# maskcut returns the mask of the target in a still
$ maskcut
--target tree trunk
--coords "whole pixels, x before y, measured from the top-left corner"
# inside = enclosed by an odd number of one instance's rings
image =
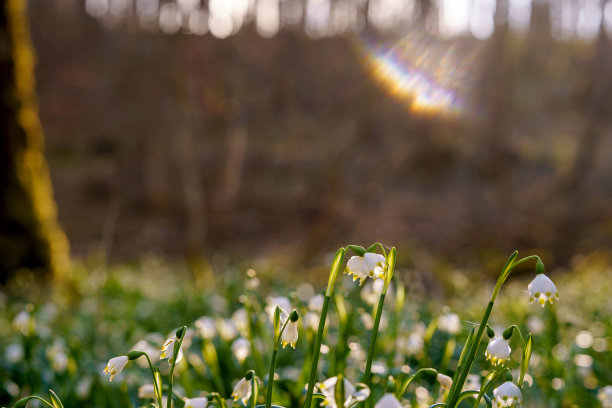
[[[2,0],[0,10],[0,195],[0,282],[5,282],[21,268],[27,268],[48,273],[65,271],[68,266],[68,241],[56,221],[56,209],[48,170],[43,152],[44,138],[39,119],[34,76],[34,55],[30,39],[26,0]]]

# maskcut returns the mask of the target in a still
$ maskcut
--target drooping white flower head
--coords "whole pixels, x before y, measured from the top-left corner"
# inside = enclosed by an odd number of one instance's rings
[[[530,297],[530,301],[532,304],[536,300],[543,308],[547,301],[552,305],[554,301],[560,299],[555,285],[550,278],[543,274],[538,274],[532,282],[528,286],[528,290]]]
[[[347,263],[345,273],[352,275],[354,281],[358,279],[361,286],[367,277],[369,277],[373,279],[384,278],[384,271],[386,267],[386,259],[383,255],[367,252],[362,256],[352,256]]]
[[[602,408],[612,408],[612,385],[608,385],[599,390],[598,394],[598,398],[602,405]]]
[[[390,393],[387,393],[381,397],[379,401],[375,404],[374,408],[402,408],[402,406],[398,399],[396,398],[394,394]]]
[[[368,398],[370,392],[369,388],[364,386],[357,390],[348,380],[344,379],[344,393],[345,401],[340,407],[344,408],[347,407],[351,407],[358,402],[363,401]],[[317,383],[316,386],[325,397],[322,404],[331,408],[339,408],[335,399],[335,389],[338,378],[337,376],[326,379],[326,380],[320,383]]]
[[[439,373],[438,373],[436,377],[436,379],[442,388],[449,391],[452,385],[452,378],[446,375]]]
[[[252,388],[251,381],[243,377],[238,382],[235,386],[231,395],[234,401],[241,400],[246,405],[252,393]]]
[[[505,407],[514,408],[520,406],[522,403],[522,394],[519,388],[512,381],[507,381],[492,391],[495,401],[497,407]]]
[[[129,360],[127,356],[119,356],[110,359],[107,364],[104,370],[104,374],[108,376],[110,381],[112,382],[113,378],[117,375],[121,373],[127,364]]]
[[[288,343],[291,347],[295,349],[295,346],[298,339],[298,329],[297,322],[292,322],[294,321],[289,320],[282,334],[281,339],[282,344],[284,349]]]
[[[144,399],[150,399],[155,398],[155,388],[153,384],[148,383],[143,385],[138,388],[138,397]]]
[[[205,397],[198,397],[196,398],[186,399],[185,402],[184,408],[204,408],[206,407],[208,403],[208,399]]]
[[[168,363],[171,363],[174,353],[174,347],[175,343],[179,341],[178,337],[174,336],[166,340],[161,350],[160,359],[168,359]],[[179,348],[176,360],[176,364],[182,359],[183,355],[182,349]]]
[[[233,342],[231,346],[232,351],[237,359],[241,364],[245,361],[248,356],[250,352],[250,348],[251,346],[249,340],[244,338],[240,337]]]
[[[503,364],[507,361],[510,355],[511,349],[508,340],[506,340],[502,337],[496,337],[490,340],[485,353],[486,359],[490,361],[495,366]]]
[[[216,326],[213,318],[207,316],[203,316],[195,321],[195,325],[201,337],[206,340],[212,340],[216,336],[217,332]]]

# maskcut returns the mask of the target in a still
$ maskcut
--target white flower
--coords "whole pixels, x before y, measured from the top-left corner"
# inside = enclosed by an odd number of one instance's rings
[[[438,373],[436,377],[436,379],[440,384],[440,386],[444,389],[448,390],[451,388],[452,384],[452,378],[446,375],[439,373]]]
[[[113,382],[112,381],[115,376],[121,373],[128,362],[128,356],[119,356],[113,358],[109,360],[104,370],[105,375],[109,376],[109,381]]]
[[[206,407],[208,403],[208,399],[205,397],[198,397],[196,398],[186,399],[185,402],[184,408],[204,408]]]
[[[165,341],[160,354],[160,359],[168,359],[168,363],[171,363],[173,356],[174,350],[174,346],[177,341],[179,341],[178,337],[174,336]],[[179,348],[177,357],[175,362],[177,363],[181,360],[183,355],[182,351],[183,350]]]
[[[528,290],[530,297],[530,301],[532,304],[535,300],[540,303],[543,308],[548,300],[552,305],[554,301],[560,299],[555,284],[546,275],[542,274],[538,274],[532,282],[528,286]]]
[[[217,332],[216,326],[214,321],[211,317],[203,316],[196,320],[195,325],[199,333],[202,338],[208,340],[212,340],[216,336]]]
[[[461,323],[460,319],[458,315],[454,313],[447,313],[443,315],[438,319],[438,328],[441,330],[453,335],[459,333],[461,328]]]
[[[220,318],[216,320],[216,326],[218,330],[219,335],[221,339],[227,342],[233,339],[238,335],[238,331],[235,326],[233,322],[229,319],[220,319]]]
[[[250,352],[250,343],[247,339],[240,337],[233,342],[231,346],[232,351],[237,359],[241,364],[245,361],[248,356]]]
[[[386,393],[375,405],[374,408],[402,408],[402,406],[398,399],[396,398],[394,394],[390,393]]]
[[[612,385],[608,385],[598,391],[598,398],[602,405],[602,408],[612,408]]]
[[[281,339],[282,344],[284,349],[288,343],[290,345],[295,349],[295,346],[298,339],[298,329],[297,322],[292,322],[294,321],[289,320],[282,334]]]
[[[497,407],[508,407],[513,408],[522,405],[522,394],[520,390],[514,383],[510,381],[506,381],[505,383],[501,384],[498,388],[494,389],[493,394]]]
[[[384,271],[386,267],[386,260],[384,256],[374,253],[366,252],[363,257],[359,256],[352,256],[347,263],[345,273],[353,276],[353,280],[359,279],[359,284],[362,285],[366,278],[370,276],[373,279],[384,278]]]
[[[246,405],[252,393],[252,388],[251,381],[243,377],[235,386],[231,395],[235,402],[240,399],[244,402],[242,403]]]
[[[341,407],[351,407],[356,403],[364,400],[368,398],[370,392],[368,388],[364,386],[358,390],[351,384],[348,380],[344,379],[344,393],[345,401]],[[325,380],[324,382],[315,384],[326,398],[323,401],[323,405],[332,408],[338,408],[335,398],[335,389],[338,377],[332,377]]]
[[[497,366],[505,363],[508,359],[510,355],[511,349],[507,340],[502,337],[495,337],[489,341],[485,354],[487,360],[490,360],[493,365]]]
[[[149,383],[150,384],[145,384],[139,387],[138,390],[138,397],[142,399],[149,399],[155,398],[155,389],[154,385]]]

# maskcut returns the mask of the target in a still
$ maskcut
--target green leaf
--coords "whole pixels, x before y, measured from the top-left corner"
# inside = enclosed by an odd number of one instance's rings
[[[55,394],[53,390],[49,389],[49,392],[52,403],[55,408],[63,408],[63,405],[61,401],[57,395]]]
[[[528,336],[524,346],[523,356],[523,360],[521,366],[521,370],[520,377],[518,382],[518,386],[521,387],[526,373],[528,368],[532,352],[533,346],[533,339],[531,333]]]

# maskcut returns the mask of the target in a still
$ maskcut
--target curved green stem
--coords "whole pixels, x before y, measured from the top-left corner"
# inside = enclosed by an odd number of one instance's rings
[[[162,408],[161,393],[160,384],[158,384],[158,379],[150,358],[146,352],[143,352],[146,358],[153,378],[153,382],[156,399],[158,403],[158,407]]]
[[[403,397],[408,387],[416,378],[422,374],[426,373],[433,374],[434,376],[438,374],[438,371],[432,368],[422,368],[417,371],[412,375],[405,379],[401,385],[396,393],[396,398],[400,399]]]
[[[38,400],[42,402],[51,408],[55,408],[52,404],[40,397],[36,396],[28,396],[16,402],[13,407],[16,408],[24,407],[30,399],[34,399]]]
[[[182,326],[181,335],[177,342],[175,342],[174,346],[172,359],[169,378],[167,408],[172,408],[173,392],[172,394],[173,382],[173,376],[177,358],[185,335],[186,330],[186,326]]]

